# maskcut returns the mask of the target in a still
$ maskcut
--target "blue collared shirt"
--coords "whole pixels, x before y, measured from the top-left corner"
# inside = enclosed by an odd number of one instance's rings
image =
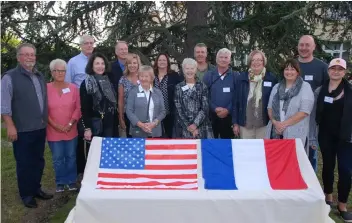
[[[88,61],[89,58],[81,52],[81,53],[74,57],[70,59],[68,63],[67,68],[65,79],[65,81],[71,83],[75,84],[77,88],[79,88],[81,84],[86,78],[87,75],[85,71]]]

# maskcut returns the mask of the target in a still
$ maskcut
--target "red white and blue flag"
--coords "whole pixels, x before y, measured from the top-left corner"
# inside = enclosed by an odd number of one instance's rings
[[[98,188],[103,189],[161,189],[194,190],[198,189],[197,178],[197,142],[194,140],[161,140],[133,138],[103,138],[102,143],[100,165],[97,184]]]
[[[295,140],[254,140],[206,139],[202,140],[182,139],[159,139],[113,138],[102,138],[101,153],[97,184],[97,189],[129,189],[134,190],[138,189],[169,190],[298,190],[307,189],[307,185],[302,176],[297,157]]]

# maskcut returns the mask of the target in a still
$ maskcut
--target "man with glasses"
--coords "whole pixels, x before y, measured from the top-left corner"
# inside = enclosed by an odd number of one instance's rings
[[[36,57],[36,49],[32,44],[24,43],[17,48],[17,59],[19,63],[17,67],[6,72],[1,81],[1,114],[6,126],[8,140],[13,143],[14,154],[16,162],[16,170],[19,193],[24,205],[29,208],[36,208],[37,204],[35,198],[42,199],[51,199],[53,196],[42,191],[41,186],[41,180],[43,173],[45,163],[44,154],[46,135],[46,130],[48,119],[47,91],[44,76],[35,69]]]
[[[80,37],[79,44],[80,42],[81,53],[70,59],[67,65],[67,69],[65,78],[65,82],[67,82],[75,84],[77,88],[80,88],[81,83],[86,79],[87,75],[85,71],[89,58],[92,54],[94,50],[94,38],[88,35],[84,35]],[[84,147],[85,143],[82,136],[79,136],[78,139],[76,155],[77,173],[79,179],[82,178],[84,171],[86,163],[86,151]]]

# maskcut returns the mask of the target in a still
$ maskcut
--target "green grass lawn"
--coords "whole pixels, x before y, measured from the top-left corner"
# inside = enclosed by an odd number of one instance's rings
[[[12,149],[12,145],[8,143],[4,140],[6,135],[3,129],[1,131],[2,135],[1,146],[1,170],[2,174],[1,181],[1,197],[2,201],[1,206],[1,212],[2,222],[7,223],[12,223],[23,222],[23,218],[40,216],[41,212],[47,211],[44,201],[39,201],[39,211],[24,208],[18,195],[16,176],[15,162]],[[76,199],[76,195],[72,194],[66,194],[62,197],[56,199],[63,199],[60,203],[59,207],[54,207],[50,206],[51,213],[45,213],[49,216],[42,222],[63,223],[66,219],[70,211],[75,204]],[[52,166],[51,151],[46,147],[45,154],[46,163],[42,182],[43,188],[53,192],[55,187],[54,180],[54,172]],[[335,209],[329,214],[335,221],[337,223],[344,223],[337,215]],[[322,166],[321,161],[321,157],[319,157],[319,170],[318,177],[321,183],[321,172]],[[352,210],[352,194],[350,194],[349,205],[350,210]],[[336,199],[336,194],[334,194],[334,198]],[[336,183],[335,185],[335,192],[336,190]]]

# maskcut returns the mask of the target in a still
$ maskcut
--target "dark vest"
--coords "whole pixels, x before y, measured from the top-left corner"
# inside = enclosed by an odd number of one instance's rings
[[[43,103],[43,112],[41,111],[38,99],[34,85],[31,78],[21,66],[17,66],[17,67],[7,72],[7,73],[11,78],[13,91],[12,100],[12,118],[18,132],[27,132],[41,129],[46,128],[48,120],[47,90],[45,81],[43,76],[39,73],[33,74],[37,76],[41,86],[41,89],[44,102]]]

